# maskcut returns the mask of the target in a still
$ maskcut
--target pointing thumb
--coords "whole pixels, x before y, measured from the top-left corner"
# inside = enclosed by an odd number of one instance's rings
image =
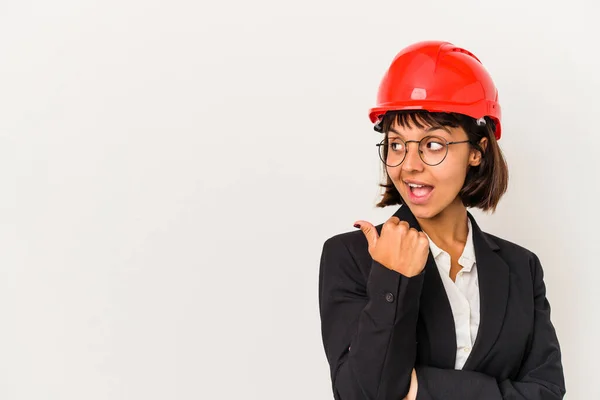
[[[354,227],[361,229],[367,240],[369,248],[373,248],[378,240],[379,236],[375,227],[370,223],[366,221],[360,220],[355,222]]]

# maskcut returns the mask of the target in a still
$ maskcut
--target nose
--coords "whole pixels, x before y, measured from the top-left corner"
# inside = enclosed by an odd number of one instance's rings
[[[419,154],[418,143],[410,142],[406,144],[406,148],[407,154],[406,152],[405,158],[401,165],[403,171],[411,172],[416,171],[422,171],[424,167],[424,163]]]

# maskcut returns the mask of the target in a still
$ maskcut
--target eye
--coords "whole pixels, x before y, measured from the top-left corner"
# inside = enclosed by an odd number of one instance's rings
[[[397,141],[395,142],[390,142],[389,144],[390,150],[398,152],[398,151],[402,151],[404,150],[403,143],[401,142],[397,142]]]
[[[445,147],[445,143],[439,139],[435,138],[431,138],[426,141],[426,150],[435,152],[436,151],[442,151]]]

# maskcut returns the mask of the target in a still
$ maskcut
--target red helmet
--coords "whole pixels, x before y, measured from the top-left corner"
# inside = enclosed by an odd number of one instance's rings
[[[438,112],[451,112],[463,114],[479,119],[485,116],[490,117],[496,124],[495,139],[501,139],[501,110],[498,100],[498,91],[489,74],[475,55],[448,42],[436,41],[424,41],[412,45],[400,51],[393,60],[379,87],[376,106],[370,109],[369,115],[371,122],[378,124],[385,113],[391,110],[424,110]]]

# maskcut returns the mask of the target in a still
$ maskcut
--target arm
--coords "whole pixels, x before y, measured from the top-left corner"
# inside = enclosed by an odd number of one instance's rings
[[[334,396],[335,400],[401,400],[408,392],[416,355],[416,325],[418,316],[419,302],[424,273],[408,278],[373,260],[367,282],[354,258],[340,236],[329,238],[324,244],[320,261],[319,284],[319,302],[322,338],[327,359],[329,364]]]
[[[432,368],[424,366],[417,367],[418,392],[417,399],[422,400],[456,398],[467,400],[483,399],[496,400],[506,399],[523,400],[555,400],[562,399],[566,392],[561,361],[561,354],[558,340],[550,316],[550,306],[546,296],[546,290],[543,278],[543,271],[538,257],[534,254],[533,259],[534,303],[535,307],[533,336],[528,352],[520,369],[517,380],[506,380],[499,382],[493,377],[478,372]]]

